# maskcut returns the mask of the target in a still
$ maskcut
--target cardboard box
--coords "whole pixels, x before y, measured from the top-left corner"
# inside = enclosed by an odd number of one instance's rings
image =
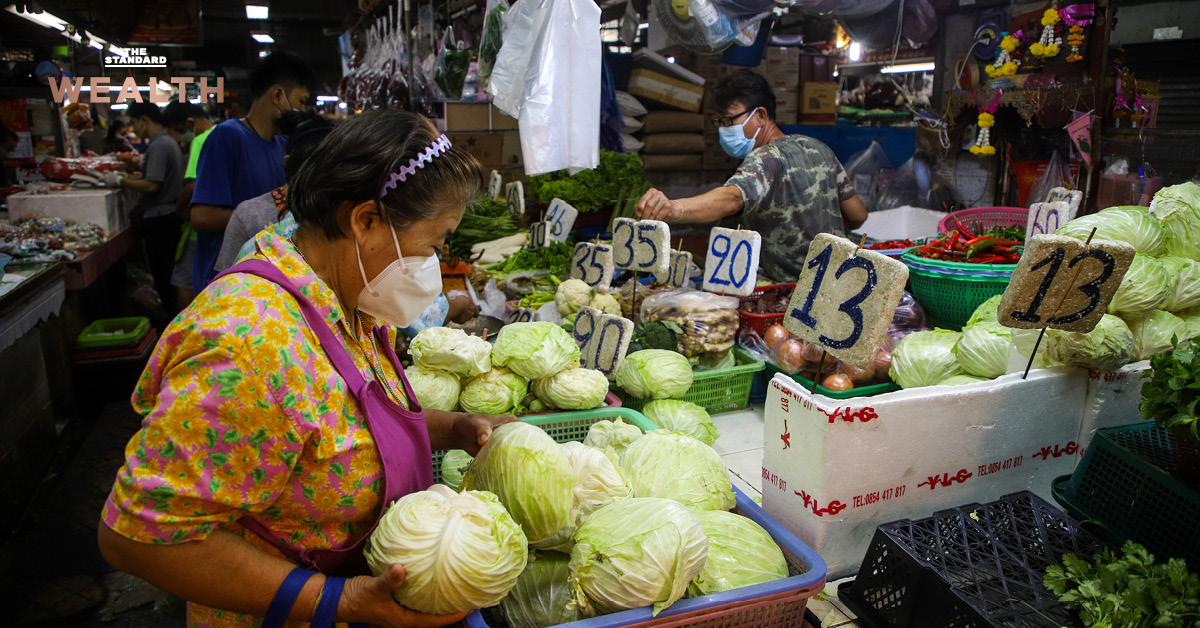
[[[763,74],[769,77],[773,75],[778,76],[792,75],[799,76],[801,65],[801,49],[797,47],[789,47],[769,46],[766,50],[762,68]]]
[[[798,123],[799,117],[798,109],[794,107],[781,107],[777,106],[776,111],[776,124],[783,125],[794,125]]]
[[[802,114],[836,114],[836,103],[838,92],[838,82],[823,82],[821,83],[805,83],[800,86],[800,104],[799,109]]]
[[[691,112],[699,112],[702,104],[704,93],[704,87],[683,81],[643,68],[636,68],[631,74],[627,92],[641,99]]]
[[[7,202],[10,218],[14,221],[27,214],[39,214],[45,217],[69,219],[82,223],[86,222],[100,226],[110,235],[130,225],[130,212],[137,203],[138,193],[127,188],[122,190],[104,189],[72,189],[42,194],[23,192],[10,195]]]
[[[445,131],[510,130],[516,130],[518,126],[517,120],[502,113],[492,103],[482,102],[445,102],[442,124],[438,127]]]
[[[775,89],[776,109],[799,109],[799,91],[798,87]]]
[[[447,132],[446,135],[455,147],[461,148],[476,158],[484,168],[499,168],[510,164],[505,163],[504,154],[506,132],[477,131],[479,132]]]
[[[1077,459],[1065,451],[1078,435],[1087,382],[1085,369],[1034,369],[1024,381],[1019,372],[977,384],[917,388],[874,396],[837,400],[814,394],[781,373],[770,382],[764,415],[763,507],[826,560],[831,580],[857,571],[877,525],[903,518],[917,518],[964,503],[990,501],[1015,491],[1030,490],[1049,500],[1052,479],[1071,472]]]

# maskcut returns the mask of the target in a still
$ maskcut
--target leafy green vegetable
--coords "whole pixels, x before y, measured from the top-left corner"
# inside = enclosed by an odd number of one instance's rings
[[[1154,557],[1141,545],[1128,540],[1121,550],[1122,556],[1118,557],[1110,548],[1093,557],[1093,564],[1072,554],[1063,555],[1063,564],[1050,566],[1043,579],[1044,585],[1068,607],[1078,612],[1084,625],[1099,628],[1191,628],[1200,624],[1200,577],[1188,572],[1184,559],[1173,558],[1164,563],[1155,563]]]
[[[473,460],[473,457],[464,450],[454,449],[446,452],[441,463],[441,471],[444,484],[457,491],[461,485],[463,474],[465,470]]]
[[[418,401],[423,408],[447,411],[453,411],[457,406],[461,388],[458,376],[441,370],[415,365],[405,369],[405,374]]]
[[[487,272],[499,280],[515,272],[530,270],[546,270],[552,275],[561,277],[570,275],[570,265],[574,250],[574,244],[556,242],[548,247],[534,250],[524,248],[510,255],[506,256],[504,260],[486,267]]]
[[[673,351],[678,351],[678,341],[677,334],[682,334],[683,330],[676,324],[670,321],[656,320],[641,326],[635,333],[632,339],[627,353],[631,354],[646,349],[659,349]]]
[[[611,447],[615,455],[620,456],[630,444],[642,437],[642,430],[635,425],[625,423],[620,417],[613,421],[605,419],[592,424],[583,442],[588,446],[604,451]]]
[[[560,198],[582,213],[594,212],[616,201],[624,190],[636,190],[640,193],[649,187],[643,171],[641,161],[637,154],[626,155],[609,151],[601,151],[598,168],[582,171],[572,176],[565,170],[529,177],[527,192],[530,199],[542,204],[548,204],[555,198]]]
[[[483,374],[468,378],[462,384],[459,403],[463,412],[487,414],[504,414],[514,411],[525,397],[528,386],[524,378],[508,369],[497,366]]]
[[[1187,433],[1193,438],[1200,438],[1200,421],[1198,417],[1200,402],[1200,338],[1194,338],[1186,347],[1154,355],[1150,358],[1152,369],[1142,376],[1150,380],[1143,385],[1140,412],[1143,419],[1153,420],[1158,427],[1169,429],[1179,435]]]
[[[447,241],[451,256],[466,257],[471,256],[471,247],[476,243],[489,241],[516,234],[519,230],[513,222],[505,202],[493,200],[490,196],[484,195],[468,206],[458,227]]]
[[[571,369],[579,366],[580,350],[573,337],[556,324],[548,322],[530,322],[526,323],[514,323],[504,326],[497,336],[492,355],[494,365],[510,368],[518,375],[534,380],[549,377],[567,369]]]
[[[1155,195],[1150,205],[1149,214],[1158,220],[1165,231],[1167,252],[1171,255],[1200,261],[1200,186],[1190,182],[1180,184],[1160,189]]]
[[[653,430],[630,444],[621,457],[621,471],[629,482],[634,496],[672,499],[698,512],[709,510],[731,510],[735,504],[735,499],[725,466],[720,457],[713,449],[697,439],[682,433]]]
[[[987,379],[995,378],[1005,374],[1011,346],[1011,330],[996,322],[982,321],[966,327],[953,352],[965,374]]]
[[[998,308],[1003,295],[997,295],[990,298],[978,306],[966,324],[966,328],[981,322],[996,322],[998,319]]]
[[[550,406],[561,409],[589,410],[600,406],[609,390],[609,383],[606,376],[598,370],[582,368],[569,368],[561,371],[553,375],[532,381],[532,388],[536,396]]]
[[[709,543],[708,553],[702,572],[689,584],[688,597],[696,597],[730,590],[735,588],[768,582],[788,577],[788,565],[780,548],[767,532],[755,522],[743,516],[723,511],[709,511],[698,514]]]
[[[526,569],[522,571],[509,595],[499,605],[510,628],[544,628],[578,620],[578,612],[567,611],[566,606],[573,600],[573,593],[569,583],[569,556],[558,552],[531,552]]]
[[[1044,343],[1049,359],[1054,362],[1104,371],[1115,371],[1130,361],[1134,347],[1134,337],[1127,324],[1119,317],[1105,313],[1092,331],[1084,333],[1059,330],[1052,330],[1047,333]]]
[[[675,351],[654,349],[648,349],[628,354],[617,371],[616,384],[631,395],[639,399],[679,399],[689,390],[693,382],[694,376],[689,360]]]
[[[890,378],[904,388],[910,388],[935,385],[952,376],[960,374],[961,368],[953,351],[962,334],[958,332],[939,329],[937,330],[916,332],[903,337],[893,352],[889,374]]]
[[[671,399],[659,399],[647,403],[643,409],[643,414],[653,423],[660,428],[669,431],[680,432],[691,436],[711,447],[720,435],[707,411],[699,405],[689,402]]]
[[[1139,254],[1157,256],[1166,252],[1167,238],[1161,224],[1150,215],[1145,207],[1126,206],[1108,208],[1098,213],[1080,217],[1069,222],[1058,229],[1055,234],[1086,240],[1092,229],[1096,229],[1095,239],[1118,240],[1131,244]]]

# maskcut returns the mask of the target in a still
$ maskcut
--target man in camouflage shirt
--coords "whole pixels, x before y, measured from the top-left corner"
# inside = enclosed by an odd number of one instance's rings
[[[722,80],[713,91],[713,106],[722,118],[714,121],[719,127],[722,147],[734,158],[745,158],[742,165],[726,184],[699,196],[681,199],[669,199],[657,189],[648,190],[636,207],[640,218],[676,222],[715,222],[735,215],[744,228],[758,231],[762,236],[761,268],[777,282],[794,282],[800,273],[812,237],[823,232],[841,235],[860,226],[867,218],[867,209],[855,192],[841,164],[828,147],[816,139],[797,135],[785,135],[774,122],[776,102],[772,88],[762,76],[743,69]]]

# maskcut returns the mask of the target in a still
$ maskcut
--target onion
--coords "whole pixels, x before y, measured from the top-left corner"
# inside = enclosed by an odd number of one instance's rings
[[[767,347],[773,348],[778,343],[792,336],[782,324],[775,324],[766,329],[763,340]]]
[[[824,350],[819,346],[815,344],[805,343],[804,350],[804,357],[806,361],[815,364],[820,364],[824,353]]]
[[[803,356],[804,344],[799,338],[788,338],[781,342],[774,353],[775,363],[785,372],[793,374],[802,370],[807,366],[807,362]]]
[[[880,348],[874,359],[874,370],[877,377],[880,381],[890,381],[889,373],[892,360],[891,353]]]
[[[832,391],[844,391],[854,389],[854,384],[850,377],[842,373],[836,373],[827,377],[822,381],[821,386]]]
[[[843,364],[841,371],[858,387],[869,385],[875,382],[876,370],[875,365],[873,363],[864,368],[859,368],[849,364]]]

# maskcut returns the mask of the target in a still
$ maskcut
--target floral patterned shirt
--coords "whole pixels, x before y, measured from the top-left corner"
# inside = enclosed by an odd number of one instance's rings
[[[172,544],[207,538],[217,527],[232,530],[270,554],[281,556],[275,548],[235,523],[241,517],[252,516],[285,543],[300,549],[335,548],[351,545],[368,530],[380,512],[383,471],[378,451],[359,407],[304,320],[295,298],[273,283],[250,274],[234,274],[213,282],[166,328],[132,396],[133,407],[146,418],[126,448],[124,461],[102,514],[104,524],[125,537],[144,543]],[[360,322],[346,316],[333,292],[313,271],[289,240],[267,230],[256,236],[257,251],[250,257],[273,263],[312,301],[336,336],[342,340],[365,378],[382,378],[391,397],[408,408],[398,373],[373,344],[374,319],[364,315]],[[189,627],[257,626],[261,619],[189,604]],[[389,327],[389,338],[394,342],[396,330]]]

